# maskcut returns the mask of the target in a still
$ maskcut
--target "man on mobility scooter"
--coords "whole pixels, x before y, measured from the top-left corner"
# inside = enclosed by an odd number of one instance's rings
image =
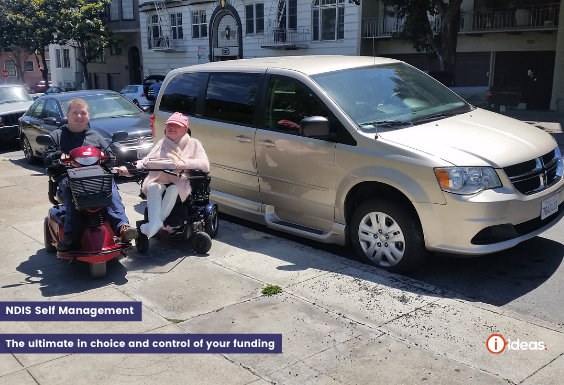
[[[164,138],[156,144],[148,155],[136,163],[136,169],[129,169],[124,166],[115,168],[122,176],[129,176],[136,174],[145,176],[142,185],[142,191],[147,198],[147,212],[146,219],[137,223],[141,232],[135,244],[141,253],[148,249],[148,239],[158,234],[166,244],[170,235],[182,239],[192,238],[192,245],[197,252],[206,253],[211,246],[211,239],[217,232],[217,206],[209,203],[209,161],[201,143],[189,135],[189,118],[176,111],[167,121]]]
[[[69,158],[69,154],[73,149],[85,146],[96,147],[110,157],[114,156],[105,139],[99,133],[89,128],[89,117],[88,104],[82,99],[76,98],[69,101],[67,107],[67,115],[68,123],[53,131],[50,135],[54,142],[54,146],[46,146],[43,155],[45,166],[49,168],[57,168],[57,163]],[[116,236],[118,233],[122,243],[129,242],[137,237],[137,229],[129,225],[129,221],[125,213],[125,208],[121,200],[115,181],[112,181],[112,203],[107,209],[109,223]],[[73,239],[71,215],[64,215],[64,236],[62,241],[57,244],[57,250],[61,252],[68,251],[73,248]],[[67,182],[68,177],[64,176],[57,182],[61,195],[65,202],[66,207],[72,207],[72,195]],[[61,176],[65,175],[66,170],[62,168]]]

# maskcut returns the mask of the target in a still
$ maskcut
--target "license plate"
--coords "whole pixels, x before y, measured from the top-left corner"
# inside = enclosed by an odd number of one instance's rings
[[[149,154],[150,150],[151,149],[138,149],[137,152],[137,159],[142,159]]]
[[[555,214],[558,210],[558,194],[553,196],[542,201],[541,206],[541,220],[545,219],[546,218],[551,215]]]

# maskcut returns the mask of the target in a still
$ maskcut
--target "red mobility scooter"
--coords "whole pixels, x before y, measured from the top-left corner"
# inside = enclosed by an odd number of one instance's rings
[[[70,151],[69,158],[64,160],[58,160],[54,167],[46,169],[49,177],[49,200],[54,206],[49,211],[44,223],[44,242],[46,251],[51,252],[57,251],[57,257],[72,262],[77,260],[89,263],[91,276],[95,278],[105,277],[106,272],[106,262],[121,255],[125,255],[132,247],[131,243],[121,243],[119,236],[114,233],[107,220],[107,211],[104,209],[112,204],[112,182],[117,172],[110,169],[107,164],[112,160],[97,148],[91,147],[80,147]],[[72,216],[73,238],[73,250],[62,252],[56,250],[56,246],[64,238],[64,218],[67,214]],[[62,198],[59,194],[57,180],[66,175],[68,176],[68,181],[72,195],[73,207],[66,207]],[[54,146],[54,140],[48,135],[41,135],[36,138],[38,144],[46,146]],[[119,131],[112,136],[112,143],[125,140],[128,136],[127,132]]]

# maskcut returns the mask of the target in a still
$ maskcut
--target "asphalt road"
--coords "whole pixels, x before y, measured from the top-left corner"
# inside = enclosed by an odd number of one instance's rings
[[[564,220],[548,231],[513,248],[502,252],[474,258],[457,258],[450,256],[431,254],[426,264],[419,270],[408,275],[411,278],[440,287],[448,291],[452,297],[485,303],[517,312],[527,318],[546,321],[564,326]],[[353,259],[357,258],[351,248],[322,244],[271,230],[259,225],[222,214],[222,219],[266,232],[347,258]],[[40,171],[43,167],[28,165],[19,146],[19,140],[0,140],[0,155],[21,166]],[[121,178],[118,182],[121,192],[136,195],[140,192],[138,184]]]

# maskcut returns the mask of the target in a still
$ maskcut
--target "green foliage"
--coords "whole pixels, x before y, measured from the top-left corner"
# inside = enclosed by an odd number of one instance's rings
[[[457,40],[460,23],[460,6],[463,0],[385,0],[386,15],[403,21],[403,31],[394,34],[394,37],[410,43],[417,52],[423,52],[428,54],[432,57],[438,57],[441,65],[441,69],[450,72],[454,72]],[[441,21],[431,25],[429,16],[436,17]]]
[[[266,287],[262,289],[262,295],[265,296],[272,296],[277,294],[282,293],[282,291],[281,287],[274,285],[267,285]]]

